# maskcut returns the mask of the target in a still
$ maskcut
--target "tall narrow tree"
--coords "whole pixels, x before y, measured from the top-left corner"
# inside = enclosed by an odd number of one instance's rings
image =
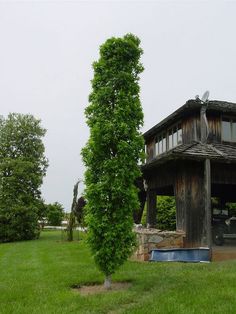
[[[76,217],[75,212],[77,203],[78,189],[78,188],[80,181],[79,179],[74,186],[73,191],[73,198],[71,207],[71,211],[69,216],[69,220],[67,230],[67,240],[69,241],[73,241],[73,231],[75,227],[76,221]]]
[[[140,176],[140,171],[138,164],[143,155],[144,144],[140,129],[143,123],[143,115],[139,97],[139,74],[144,70],[139,60],[142,53],[139,39],[130,33],[121,38],[109,38],[100,48],[100,57],[98,61],[93,63],[94,75],[92,82],[92,91],[89,98],[89,104],[85,111],[88,125],[90,129],[90,138],[82,153],[83,159],[87,168],[85,176],[86,189],[85,194],[87,205],[88,240],[98,266],[105,275],[105,287],[109,289],[111,285],[111,276],[115,271],[131,254],[135,243],[135,237],[132,231],[133,221],[132,214],[134,209],[138,207],[137,189],[134,183],[136,178]]]

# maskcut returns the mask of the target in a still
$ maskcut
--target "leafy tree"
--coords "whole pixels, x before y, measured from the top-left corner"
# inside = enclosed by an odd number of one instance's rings
[[[60,226],[64,216],[64,209],[62,205],[60,203],[56,202],[55,203],[46,205],[47,211],[46,209],[47,224],[53,226]]]
[[[41,194],[40,187],[48,165],[47,159],[44,154],[44,145],[41,138],[45,135],[46,130],[41,127],[40,121],[31,115],[27,115],[12,113],[6,118],[0,117],[0,231],[0,242],[14,241],[19,240],[32,239],[38,236],[38,207]]]
[[[47,223],[47,206],[44,201],[45,200],[41,199],[39,201],[38,199],[37,209],[37,213],[39,224],[40,224],[40,228],[42,228],[42,230]]]
[[[89,98],[90,103],[85,111],[88,125],[90,129],[90,138],[82,153],[83,159],[87,169],[85,175],[86,188],[85,192],[88,228],[88,240],[98,266],[105,275],[105,287],[109,289],[111,285],[111,276],[115,271],[131,254],[135,243],[135,236],[132,231],[133,223],[132,213],[134,209],[139,207],[137,194],[138,190],[133,182],[141,175],[138,163],[144,155],[143,149],[144,145],[143,138],[139,130],[143,123],[143,115],[139,97],[139,74],[144,70],[139,60],[142,53],[140,46],[140,40],[132,34],[128,34],[122,38],[109,38],[100,48],[100,59],[93,64],[94,74],[92,82],[92,92]]]

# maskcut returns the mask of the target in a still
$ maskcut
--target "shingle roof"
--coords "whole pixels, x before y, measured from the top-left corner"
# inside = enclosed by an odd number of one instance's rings
[[[194,142],[196,143],[185,145],[180,145],[180,146],[173,149],[173,154],[176,155],[192,156],[196,158],[200,158],[219,159],[236,160],[236,147],[234,146],[223,144],[218,143],[204,144],[200,142]]]
[[[174,112],[163,120],[154,126],[143,134],[145,139],[149,138],[157,132],[171,124],[179,119],[185,115],[191,112],[198,112],[202,106],[203,105],[201,101],[199,100],[189,99],[184,105],[179,108]],[[215,111],[227,113],[236,113],[236,103],[227,102],[225,101],[211,100],[206,103],[207,107],[207,110],[211,111]]]
[[[168,160],[179,159],[189,159],[202,160],[208,158],[211,160],[214,160],[230,162],[236,162],[236,146],[224,144],[216,143],[206,144],[199,142],[195,142],[190,144],[183,144],[178,146],[171,150],[167,151],[167,152],[155,157],[153,160],[143,166],[144,169],[154,166],[154,165],[162,163]]]

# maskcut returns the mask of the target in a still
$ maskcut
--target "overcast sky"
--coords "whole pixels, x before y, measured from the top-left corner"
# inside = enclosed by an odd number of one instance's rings
[[[50,165],[42,189],[43,197],[46,202],[61,202],[68,211],[71,205],[73,186],[78,178],[83,178],[84,169],[79,152],[88,139],[89,131],[85,122],[84,111],[91,88],[90,81],[93,76],[91,63],[98,58],[99,46],[110,36],[121,36],[130,32],[140,37],[144,53],[142,60],[145,70],[141,77],[141,97],[145,120],[144,131],[153,126],[197,94],[202,95],[206,90],[210,90],[210,99],[216,99],[236,102],[236,2],[232,1],[114,1],[50,1],[42,0],[22,1],[0,0],[0,113],[6,116],[9,112],[30,113],[41,119],[47,131],[44,141]]]

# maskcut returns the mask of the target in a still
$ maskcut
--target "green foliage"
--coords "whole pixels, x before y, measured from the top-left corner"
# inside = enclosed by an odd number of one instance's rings
[[[229,216],[233,217],[232,216],[236,217],[236,203],[226,203],[226,210],[227,208],[229,212]]]
[[[176,230],[176,210],[175,197],[171,196],[158,196],[157,199],[157,228],[163,230]]]
[[[171,196],[158,196],[157,199],[157,228],[161,230],[167,230],[172,231],[176,230],[176,210],[175,197]],[[146,222],[147,208],[145,203],[144,213],[143,211],[142,221],[141,221],[143,225],[146,225]]]
[[[82,226],[86,225],[85,224],[84,220],[85,214],[85,210],[86,202],[83,196],[82,196],[78,198],[74,211],[75,216],[78,223],[79,224]]]
[[[38,238],[39,234],[39,229],[38,220],[37,209],[32,207],[28,207],[26,208],[22,206],[13,206],[8,212],[0,210],[0,238],[1,242],[8,242],[22,240],[28,240]]]
[[[111,275],[128,257],[132,252],[135,241],[135,237],[132,232],[133,220],[132,215],[133,209],[139,207],[137,195],[137,189],[134,184],[136,178],[141,175],[138,163],[144,155],[143,149],[144,145],[143,138],[139,130],[143,123],[143,115],[139,97],[139,74],[144,70],[139,60],[142,53],[139,39],[130,33],[122,38],[110,38],[100,48],[100,59],[93,64],[94,72],[94,77],[92,81],[92,92],[89,98],[90,103],[86,109],[87,124],[90,128],[90,138],[82,153],[83,159],[87,169],[85,175],[86,187],[85,196],[87,203],[86,207],[89,230],[88,240],[97,264],[102,272],[107,276]]]
[[[144,263],[129,261],[114,275],[114,282],[130,281],[131,287],[107,293],[86,296],[82,296],[78,291],[72,291],[69,287],[73,285],[83,285],[87,283],[102,283],[102,276],[96,269],[85,241],[75,242],[61,241],[61,231],[43,231],[39,241],[30,241],[0,245],[0,280],[1,284],[0,303],[0,314],[43,314],[101,314],[109,313],[134,314],[236,314],[235,284],[236,280],[236,260],[220,262],[204,263]]]
[[[64,216],[64,209],[62,205],[60,203],[56,202],[55,203],[46,205],[46,210],[47,224],[53,226],[60,226]]]
[[[233,217],[232,216],[236,217],[236,203],[230,202],[225,202],[227,203],[221,202],[224,200],[220,200],[222,199],[216,197],[212,197],[211,200],[212,213],[214,210],[215,209],[220,210],[224,210],[224,209],[228,210],[228,213],[229,217]]]
[[[68,241],[73,241],[73,231],[76,225],[76,219],[75,210],[77,201],[78,189],[78,188],[80,181],[79,179],[74,186],[73,191],[73,198],[71,207],[71,211],[69,216],[69,220],[67,230],[67,237]]]
[[[45,131],[40,125],[40,120],[35,119],[33,116],[13,113],[8,115],[6,119],[0,117],[0,230],[3,230],[0,234],[0,242],[28,239],[37,237],[38,233],[37,221],[38,219],[38,207],[40,199],[40,187],[48,165],[47,160],[44,155],[44,146],[42,141]],[[19,223],[23,226],[18,226]]]

